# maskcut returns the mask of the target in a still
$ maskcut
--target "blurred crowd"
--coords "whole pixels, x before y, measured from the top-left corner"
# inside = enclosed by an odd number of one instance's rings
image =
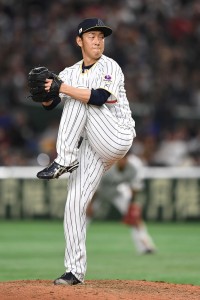
[[[59,118],[50,113],[48,122],[38,128],[37,123],[42,124],[42,120],[37,120],[41,114],[42,107],[28,100],[27,75],[31,68],[44,65],[58,74],[66,66],[72,65],[80,59],[80,51],[75,43],[75,34],[77,25],[83,18],[92,17],[98,17],[104,20],[114,31],[113,35],[106,39],[106,54],[116,60],[122,68],[125,75],[127,94],[136,124],[137,137],[132,148],[133,153],[141,157],[145,164],[151,166],[200,166],[200,160],[200,14],[200,0],[108,0],[100,1],[56,0],[25,0],[0,0],[0,139],[0,166],[46,164],[55,157],[55,147]],[[37,112],[34,119],[31,110]],[[58,110],[62,111],[62,104]]]

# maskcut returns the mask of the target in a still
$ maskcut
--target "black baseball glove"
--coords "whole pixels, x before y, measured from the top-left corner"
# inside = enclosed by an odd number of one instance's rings
[[[28,83],[30,91],[30,96],[29,96],[33,101],[38,102],[47,102],[56,98],[59,96],[59,91],[60,87],[63,82],[57,75],[50,71],[45,67],[36,67],[31,70],[28,75]],[[52,79],[53,81],[49,92],[45,90],[45,85],[46,79]]]

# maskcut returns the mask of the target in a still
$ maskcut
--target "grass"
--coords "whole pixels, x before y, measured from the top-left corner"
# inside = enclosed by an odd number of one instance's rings
[[[88,269],[87,271],[86,280],[93,279],[121,279],[159,281],[188,284],[200,285],[200,278],[199,274],[200,266],[200,228],[199,223],[148,223],[148,229],[154,240],[159,251],[153,255],[138,255],[131,240],[129,228],[119,223],[110,222],[92,223],[88,229],[87,240]],[[0,281],[31,279],[53,279],[64,271],[63,263],[64,249],[65,242],[64,242],[62,221],[0,221]]]

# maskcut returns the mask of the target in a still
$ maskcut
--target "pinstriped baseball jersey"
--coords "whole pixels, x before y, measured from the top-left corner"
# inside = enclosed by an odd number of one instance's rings
[[[126,95],[124,84],[124,76],[120,67],[114,60],[104,55],[102,55],[100,59],[88,70],[82,73],[82,65],[83,61],[79,61],[74,65],[63,70],[58,76],[67,84],[71,86],[82,88],[95,89],[101,88],[107,90],[111,94],[106,103],[105,104],[111,112],[114,117],[116,117],[120,125],[128,127],[132,127],[135,126],[135,122],[134,122]],[[66,99],[68,96],[61,94],[62,98]]]

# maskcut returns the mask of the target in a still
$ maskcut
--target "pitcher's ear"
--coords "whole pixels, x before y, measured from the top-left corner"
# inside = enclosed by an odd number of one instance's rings
[[[82,38],[78,36],[76,38],[76,42],[79,47],[83,46],[82,45]]]

